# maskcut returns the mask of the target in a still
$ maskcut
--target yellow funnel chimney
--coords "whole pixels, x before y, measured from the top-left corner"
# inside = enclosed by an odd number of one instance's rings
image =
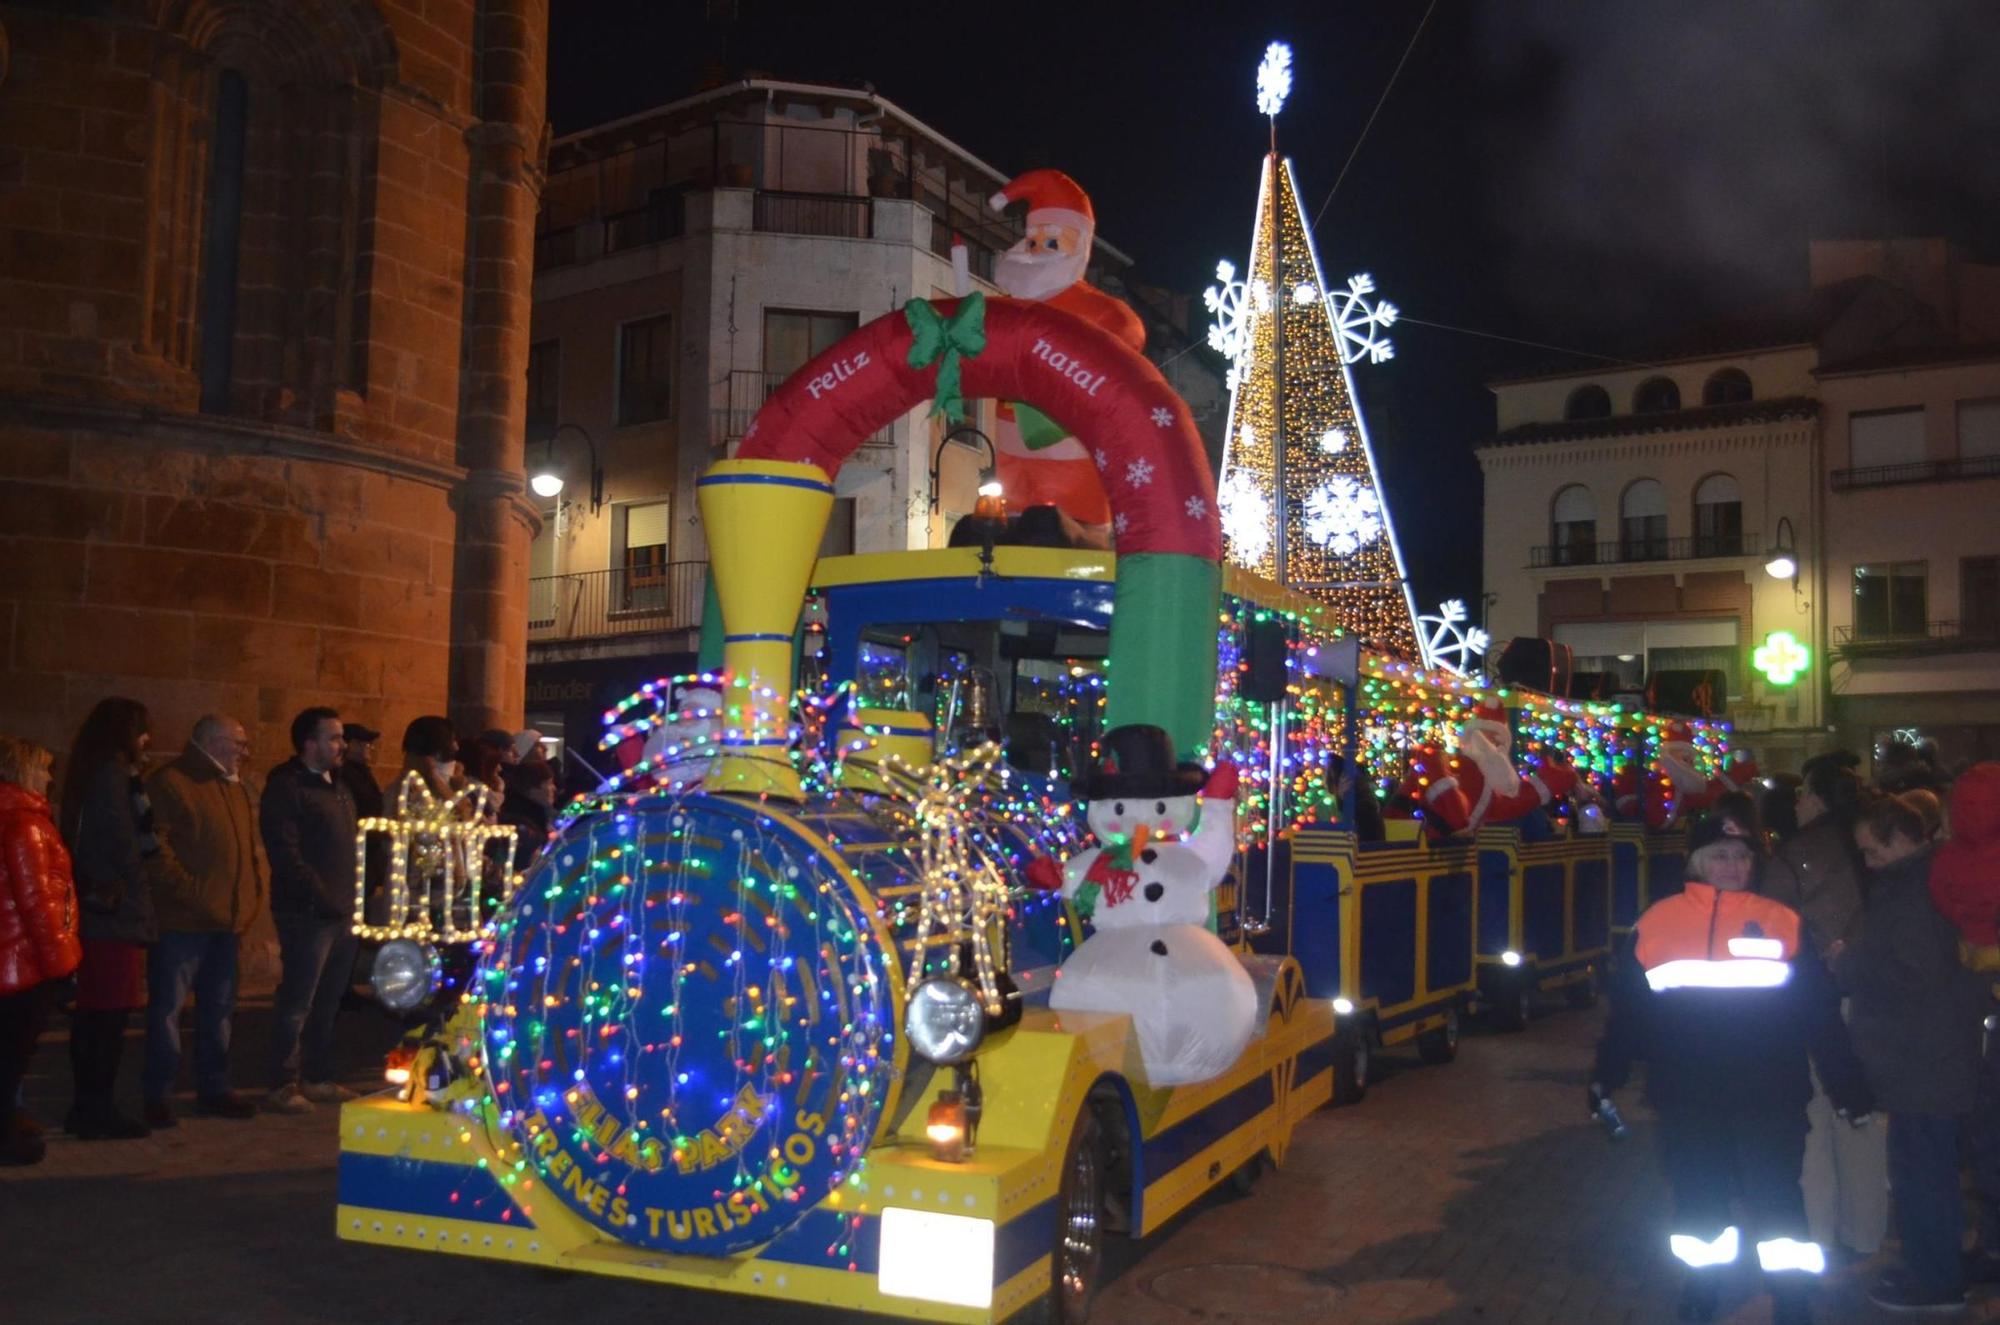
[[[833,499],[833,485],[821,469],[806,463],[742,459],[717,462],[698,482],[698,498],[711,555],[712,572],[724,624],[724,667],[731,677],[724,701],[724,751],[706,785],[709,790],[800,799],[803,791],[787,750],[795,629]]]

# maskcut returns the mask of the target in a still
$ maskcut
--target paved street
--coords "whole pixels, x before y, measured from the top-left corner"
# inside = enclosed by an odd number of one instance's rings
[[[1267,1175],[1249,1198],[1213,1197],[1143,1246],[1119,1246],[1096,1319],[1106,1325],[1291,1321],[1614,1322],[1671,1321],[1676,1278],[1663,1256],[1662,1197],[1642,1109],[1633,1141],[1615,1147],[1577,1114],[1598,1013],[1552,1012],[1522,1036],[1468,1036],[1458,1063],[1441,1069],[1394,1061],[1361,1106],[1319,1113],[1301,1128],[1285,1171]],[[433,1325],[462,1321],[598,1318],[795,1323],[829,1319],[807,1310],[691,1296],[642,1286],[342,1244],[332,1237],[334,1128],[331,1110],[302,1119],[266,1117],[245,1125],[194,1118],[148,1142],[82,1145],[58,1134],[41,1169],[0,1172],[0,1240],[9,1266],[6,1319],[37,1322],[268,1321]],[[1863,1266],[1830,1279],[1822,1321],[1878,1320],[1861,1295],[1873,1270]],[[59,1119],[67,1062],[60,1039],[45,1044],[29,1094],[42,1118]],[[357,1065],[390,1037],[388,1025],[366,1010],[348,1015],[346,1033]],[[1738,1325],[1769,1319],[1748,1272],[1728,1302]],[[238,1067],[253,1067],[264,1040],[264,1007],[244,1016]],[[2000,1302],[1987,1301],[1968,1319],[2000,1321]],[[135,1036],[126,1077],[137,1071]]]

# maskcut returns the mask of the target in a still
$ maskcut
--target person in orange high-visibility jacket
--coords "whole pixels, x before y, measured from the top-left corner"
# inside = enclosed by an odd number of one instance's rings
[[[1863,1121],[1871,1105],[1864,1075],[1848,1043],[1835,989],[1796,912],[1751,890],[1758,852],[1754,827],[1733,816],[1710,815],[1691,832],[1685,891],[1650,906],[1637,922],[1633,957],[1614,971],[1611,1018],[1599,1049],[1589,1098],[1592,1110],[1628,1080],[1633,1062],[1645,1062],[1647,1094],[1658,1116],[1661,1160],[1672,1190],[1669,1248],[1690,1270],[1679,1307],[1681,1320],[1713,1320],[1721,1271],[1751,1243],[1773,1294],[1776,1325],[1799,1325],[1810,1320],[1809,1287],[1825,1265],[1824,1250],[1810,1240],[1800,1185],[1812,1064],[1843,1117]]]

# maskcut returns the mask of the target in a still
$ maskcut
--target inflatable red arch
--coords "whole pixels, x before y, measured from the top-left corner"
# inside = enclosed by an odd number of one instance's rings
[[[1117,681],[1107,695],[1107,726],[1147,722],[1167,729],[1185,757],[1203,754],[1212,735],[1221,544],[1215,485],[1201,441],[1185,404],[1152,364],[1106,331],[1044,305],[974,296],[932,304],[920,299],[859,329],[802,367],[773,394],[754,418],[737,458],[810,463],[831,477],[865,440],[938,393],[941,343],[957,343],[960,398],[1024,401],[1062,424],[1091,450],[1112,514],[1118,559],[1111,647]],[[911,349],[921,341],[927,349],[913,366]]]
[[[1221,545],[1214,484],[1199,435],[1184,403],[1153,365],[1113,336],[1069,314],[1036,303],[984,300],[984,350],[961,359],[961,395],[968,400],[987,398],[1026,402],[1061,423],[1091,448],[1114,517],[1114,543],[1121,554],[1168,552],[1219,560]],[[757,412],[738,458],[808,462],[832,476],[864,441],[936,393],[938,366],[911,367],[912,315],[900,310],[870,322],[815,358],[787,380]],[[950,299],[930,306],[948,323],[968,301]]]

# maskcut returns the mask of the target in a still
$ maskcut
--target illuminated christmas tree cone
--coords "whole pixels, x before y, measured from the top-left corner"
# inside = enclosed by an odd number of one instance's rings
[[[725,700],[724,752],[706,786],[711,790],[801,799],[801,782],[788,757],[787,732],[793,670],[794,633],[833,499],[833,485],[822,470],[810,464],[767,460],[725,460],[713,465],[698,482],[698,498],[710,549],[713,581],[722,612],[725,669],[731,678]]]

